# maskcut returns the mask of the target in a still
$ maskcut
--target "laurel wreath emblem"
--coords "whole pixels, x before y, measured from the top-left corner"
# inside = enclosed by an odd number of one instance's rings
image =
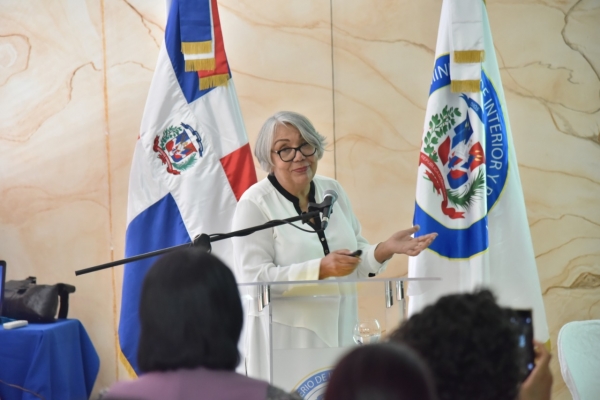
[[[463,191],[447,189],[448,200],[454,205],[463,209],[468,210],[473,204],[476,199],[480,198],[484,188],[485,184],[485,176],[483,170],[479,168],[479,171],[474,181]]]
[[[438,145],[441,138],[445,136],[450,129],[455,125],[455,117],[460,117],[461,114],[458,108],[450,107],[450,108],[446,105],[443,109],[441,114],[433,114],[429,123],[429,128],[425,136],[424,141],[425,146],[423,150],[433,161],[437,163],[439,159],[437,153],[435,145]]]

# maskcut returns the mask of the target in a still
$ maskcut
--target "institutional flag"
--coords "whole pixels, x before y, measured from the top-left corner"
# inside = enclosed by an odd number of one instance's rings
[[[491,288],[498,297],[499,303],[507,307],[533,310],[535,338],[544,342],[549,339],[548,329],[512,137],[506,104],[484,2],[480,0],[444,0],[438,34],[433,73],[428,100],[418,168],[414,222],[422,227],[417,236],[436,231],[439,235],[427,251],[409,259],[409,277],[442,277],[440,282],[410,282],[409,287],[409,315],[416,312],[446,294],[469,291],[481,286]]]
[[[197,235],[228,232],[237,201],[248,187],[256,182],[256,174],[235,89],[226,60],[216,0],[172,0],[169,10],[165,35],[150,89],[133,158],[130,176],[125,253],[127,257],[189,242]],[[147,259],[129,264],[125,267],[119,328],[119,340],[123,362],[131,374],[138,373],[137,350],[140,329],[138,315],[139,299],[144,276],[155,259]],[[192,40],[206,39],[214,51],[217,62],[210,65],[213,69],[187,72],[182,46],[187,36],[192,35]],[[210,18],[210,30],[202,25],[202,19],[198,19],[198,35],[194,36],[194,19],[183,21],[182,10],[189,10],[195,7]],[[229,239],[213,243],[213,252],[227,264],[232,265],[232,247]],[[201,84],[204,77],[224,74],[226,79],[213,80],[206,84]]]

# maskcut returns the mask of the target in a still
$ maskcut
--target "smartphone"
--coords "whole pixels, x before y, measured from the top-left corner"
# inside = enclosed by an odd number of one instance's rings
[[[362,250],[356,250],[356,251],[350,254],[349,255],[353,257],[360,257],[362,254]]]
[[[533,346],[533,327],[532,310],[524,310],[514,309],[511,317],[511,321],[515,326],[518,333],[519,357],[519,363],[522,380],[525,380],[529,375],[535,366],[535,354]]]
[[[2,315],[2,305],[4,297],[4,289],[6,274],[6,263],[4,260],[0,260],[0,315]]]

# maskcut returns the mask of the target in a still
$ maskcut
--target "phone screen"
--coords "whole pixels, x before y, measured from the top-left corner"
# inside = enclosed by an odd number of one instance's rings
[[[0,260],[0,315],[2,315],[2,307],[4,292],[4,287],[6,271],[6,262],[2,260]]]
[[[532,310],[513,310],[513,314],[511,317],[511,322],[514,323],[518,331],[519,357],[520,372],[523,380],[527,378],[535,366],[535,355],[533,347],[533,329]]]

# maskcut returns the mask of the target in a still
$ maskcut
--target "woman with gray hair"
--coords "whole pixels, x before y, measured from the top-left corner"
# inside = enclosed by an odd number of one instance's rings
[[[239,200],[233,220],[233,229],[237,230],[262,224],[270,220],[284,219],[307,212],[309,203],[323,198],[325,191],[332,190],[338,194],[326,231],[322,228],[320,219],[312,219],[305,228],[315,232],[310,234],[286,225],[264,230],[233,240],[235,269],[239,282],[317,280],[335,277],[366,277],[383,271],[388,260],[395,254],[417,255],[432,242],[437,234],[429,234],[414,239],[410,236],[418,230],[418,226],[395,233],[385,241],[371,246],[361,234],[361,226],[353,212],[350,202],[344,190],[336,180],[316,174],[318,163],[324,153],[325,137],[319,134],[307,118],[297,113],[282,110],[266,120],[260,132],[255,147],[255,155],[263,169],[269,173],[268,177],[249,188]],[[356,307],[341,299],[332,303],[303,309],[298,301],[279,304],[273,310],[273,339],[280,341],[273,346],[316,347],[340,347],[351,343]],[[256,342],[260,334],[253,333],[253,322],[250,314],[247,327],[250,338],[247,360],[248,372],[252,375],[265,377],[268,370],[266,360],[253,353],[252,349],[262,346]],[[331,315],[338,315],[338,321],[331,322]],[[358,249],[362,255],[351,254]]]

